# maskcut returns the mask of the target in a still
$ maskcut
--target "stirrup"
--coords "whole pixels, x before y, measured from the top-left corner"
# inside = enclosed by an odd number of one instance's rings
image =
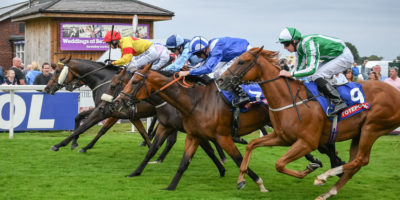
[[[250,98],[246,96],[247,97],[240,97],[234,98],[233,102],[233,106],[236,107],[236,106],[241,107],[250,102]]]
[[[329,114],[330,117],[340,114],[347,106],[347,104],[343,102],[342,103],[335,105],[335,106],[334,110],[330,113]]]

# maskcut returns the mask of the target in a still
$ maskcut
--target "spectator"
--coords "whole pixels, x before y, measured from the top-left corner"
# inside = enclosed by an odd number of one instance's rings
[[[52,74],[50,73],[51,67],[51,65],[49,63],[45,62],[42,66],[42,73],[36,76],[36,77],[33,84],[36,85],[47,85],[47,84],[50,80],[52,78]]]
[[[379,79],[377,80],[383,81],[388,77],[386,76],[381,73],[381,69],[380,65],[376,65],[373,67],[373,71],[377,72]]]
[[[369,72],[369,71],[366,67],[366,63],[367,65],[368,60],[364,60],[363,63],[360,68],[361,70],[361,74],[363,78],[363,80],[368,80],[369,78],[368,76]]]
[[[355,61],[353,64],[353,67],[351,68],[352,72],[352,80],[348,80],[351,82],[352,81],[357,82],[359,73],[359,68],[358,70],[357,64]]]
[[[373,71],[371,71],[369,75],[368,81],[369,80],[379,80],[379,76],[378,76],[377,72]]]
[[[7,76],[4,80],[6,81],[2,84],[5,85],[18,85],[18,80],[17,80],[15,75],[15,71],[11,69],[10,69],[8,70],[7,71]]]
[[[396,88],[396,89],[400,91],[400,78],[398,76],[398,68],[396,67],[391,67],[389,73],[389,75],[391,76],[383,81],[391,85]]]
[[[0,66],[0,85],[4,83],[5,79],[4,81],[5,78],[4,75],[3,68],[4,67]]]
[[[35,62],[32,62],[31,66],[31,70],[27,73],[26,78],[26,83],[29,85],[33,85],[34,81],[36,77],[37,76],[41,73],[40,71],[40,67],[38,62],[34,61]]]
[[[345,75],[345,76],[348,82],[352,82],[354,79],[354,75],[353,71],[354,73],[353,69],[347,69],[347,70],[342,73]]]
[[[20,58],[16,57],[14,59],[13,57],[12,63],[13,61],[13,66],[9,69],[12,69],[15,73],[15,78],[17,79],[17,83],[20,85],[24,85],[26,84],[25,81],[25,77],[23,72],[22,71],[22,63]]]

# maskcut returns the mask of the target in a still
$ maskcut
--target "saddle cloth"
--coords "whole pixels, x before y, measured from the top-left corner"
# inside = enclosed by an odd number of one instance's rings
[[[345,102],[349,106],[344,110],[343,110],[338,120],[342,120],[350,117],[364,110],[370,110],[370,104],[365,101],[365,96],[362,88],[359,83],[351,82],[346,83],[346,84],[338,86],[337,89],[340,95]],[[304,83],[305,87],[311,92],[313,96],[315,96],[317,100],[320,104],[327,115],[332,111],[333,105],[329,105],[329,100],[323,96],[319,94],[316,84],[313,82],[307,82],[309,83]],[[330,119],[333,120],[332,116]]]
[[[260,86],[257,84],[250,84],[246,85],[240,85],[246,93],[250,99],[250,102],[246,104],[242,107],[240,107],[240,112],[245,112],[249,111],[252,107],[253,106],[259,104],[264,104],[268,105],[267,101],[262,91]],[[223,90],[221,90],[221,92],[223,95],[224,99],[225,99],[227,104],[232,107],[233,98],[234,98],[233,94],[231,92]]]

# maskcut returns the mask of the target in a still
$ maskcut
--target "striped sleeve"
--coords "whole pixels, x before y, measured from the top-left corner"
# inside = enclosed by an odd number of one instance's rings
[[[312,40],[312,38],[308,38],[308,40],[304,40],[302,43],[303,50],[305,54],[305,55],[300,58],[298,64],[297,69],[293,74],[294,77],[301,77],[308,76],[314,74],[319,65],[319,60],[320,54],[319,49],[319,45]]]

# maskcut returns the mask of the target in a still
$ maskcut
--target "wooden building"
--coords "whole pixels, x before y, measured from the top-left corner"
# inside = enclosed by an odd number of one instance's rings
[[[0,8],[0,28],[1,32],[0,43],[0,66],[6,69],[12,66],[12,58],[17,56],[24,60],[24,38],[25,26],[23,22],[11,22],[11,16],[20,12],[28,8],[28,4],[29,3],[25,2],[10,5]]]
[[[25,52],[24,63],[30,63],[33,61],[39,61],[39,63],[48,62],[56,63],[62,58],[69,57],[70,55],[74,58],[91,59],[96,60],[105,50],[106,44],[101,41],[105,33],[111,29],[111,25],[115,25],[117,30],[127,32],[127,27],[132,24],[132,18],[135,13],[138,17],[138,22],[142,32],[142,37],[152,39],[154,31],[154,21],[171,20],[174,15],[173,12],[142,2],[134,0],[52,0],[49,1],[43,0],[38,2],[32,1],[29,8],[11,17],[13,22],[23,22],[25,25]]]

